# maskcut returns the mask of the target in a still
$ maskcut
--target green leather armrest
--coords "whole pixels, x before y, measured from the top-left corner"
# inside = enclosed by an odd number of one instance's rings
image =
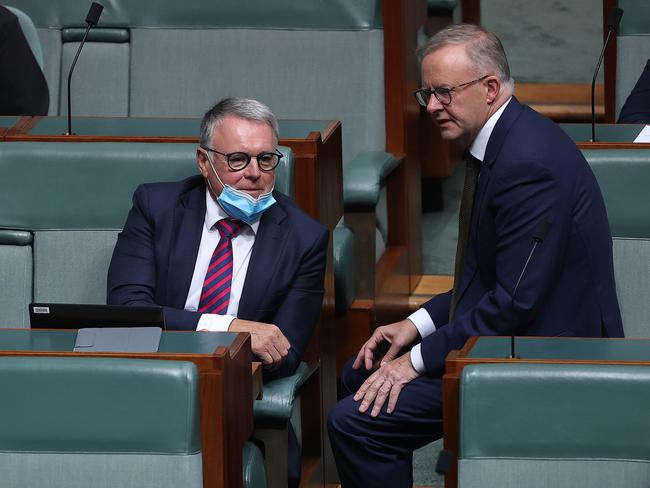
[[[263,395],[263,399],[254,401],[254,414],[255,424],[259,426],[282,426],[289,422],[291,416],[293,403],[297,395],[298,390],[306,381],[316,369],[316,367],[311,367],[302,361],[295,373],[290,376],[276,379],[264,384]]]
[[[242,459],[243,477],[243,488],[266,488],[267,484],[264,458],[262,453],[258,446],[251,442],[247,442],[244,446]]]
[[[367,151],[359,154],[351,161],[344,166],[343,184],[344,188],[344,205],[346,210],[361,208],[374,208],[378,201],[381,187],[387,176],[401,163],[401,159],[397,159],[394,155],[381,151]]]
[[[335,228],[333,232],[333,245],[335,288],[335,308],[337,316],[343,314],[349,307],[356,295],[355,282],[354,238],[354,233],[341,222]]]
[[[130,39],[130,33],[129,29],[119,28],[103,28],[99,27],[91,30],[88,34],[86,41],[91,42],[129,43]],[[61,36],[63,42],[80,42],[83,38],[86,32],[86,28],[66,28],[62,30]]]
[[[33,235],[31,232],[18,230],[4,229],[0,229],[0,244],[5,245],[28,245],[32,243],[33,239]]]

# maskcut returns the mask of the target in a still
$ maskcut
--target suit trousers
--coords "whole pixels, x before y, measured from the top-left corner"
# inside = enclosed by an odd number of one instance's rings
[[[371,373],[363,369],[357,370],[352,369],[350,360],[342,370],[342,386],[346,397],[333,408],[328,417],[328,431],[342,487],[391,488],[412,487],[412,455],[414,450],[442,437],[442,381],[438,378],[422,376],[406,385],[400,393],[395,410],[390,414],[386,414],[386,403],[377,417],[373,418],[369,415],[370,409],[364,414],[358,413],[359,402],[353,401],[353,395]]]

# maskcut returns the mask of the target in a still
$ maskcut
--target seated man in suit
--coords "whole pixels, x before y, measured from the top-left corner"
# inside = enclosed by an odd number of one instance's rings
[[[328,429],[343,487],[412,487],[412,451],[442,435],[441,379],[448,351],[461,348],[469,337],[489,335],[592,336],[622,337],[623,331],[614,282],[611,237],[603,199],[591,169],[575,145],[558,126],[517,101],[505,54],[499,38],[477,26],[461,24],[442,29],[421,49],[423,86],[415,96],[437,123],[445,140],[455,141],[467,149],[465,186],[461,204],[454,290],[432,298],[405,320],[377,328],[342,374],[342,383],[349,393],[329,414]],[[514,294],[515,285],[533,245],[534,235],[546,233],[528,264],[527,271]]]
[[[328,230],[301,211],[290,198],[274,190],[275,168],[282,156],[276,148],[278,139],[277,121],[269,108],[254,99],[227,98],[215,105],[203,118],[196,158],[200,174],[179,182],[143,184],[136,190],[131,211],[116,244],[108,274],[108,304],[163,306],[166,324],[169,329],[247,332],[251,333],[253,354],[265,365],[265,379],[287,375],[294,372],[307,345],[320,313],[323,296]],[[290,431],[290,479],[297,485],[300,461],[295,434]]]
[[[627,98],[621,110],[618,123],[637,123],[650,124],[650,58],[646,64],[643,71],[629,96]]]

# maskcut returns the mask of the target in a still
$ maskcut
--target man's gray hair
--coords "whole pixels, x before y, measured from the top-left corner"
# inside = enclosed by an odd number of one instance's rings
[[[509,66],[503,45],[496,35],[476,25],[460,23],[448,26],[432,36],[425,45],[418,49],[417,53],[420,59],[444,47],[456,45],[464,45],[468,56],[474,65],[477,77],[493,74],[499,78],[504,88],[512,93],[514,89],[514,81],[510,74]]]
[[[278,124],[276,119],[270,108],[257,100],[234,97],[229,97],[220,101],[209,110],[205,114],[202,120],[200,130],[200,145],[209,147],[211,136],[215,127],[219,125],[226,116],[234,116],[254,121],[266,122],[273,130],[277,140],[279,137]]]

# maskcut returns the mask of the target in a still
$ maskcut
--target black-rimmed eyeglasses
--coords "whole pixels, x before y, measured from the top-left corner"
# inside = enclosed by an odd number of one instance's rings
[[[261,152],[255,156],[252,156],[244,152],[223,153],[206,146],[201,146],[204,150],[216,153],[225,157],[229,168],[235,171],[240,171],[247,167],[253,157],[257,160],[258,167],[263,171],[271,171],[275,169],[283,156],[279,151],[273,152]]]
[[[431,98],[432,93],[442,105],[448,105],[452,102],[452,97],[451,93],[457,91],[461,88],[483,80],[491,75],[485,75],[477,79],[448,88],[444,87],[424,88],[415,91],[414,95],[418,103],[423,107],[427,107]]]

